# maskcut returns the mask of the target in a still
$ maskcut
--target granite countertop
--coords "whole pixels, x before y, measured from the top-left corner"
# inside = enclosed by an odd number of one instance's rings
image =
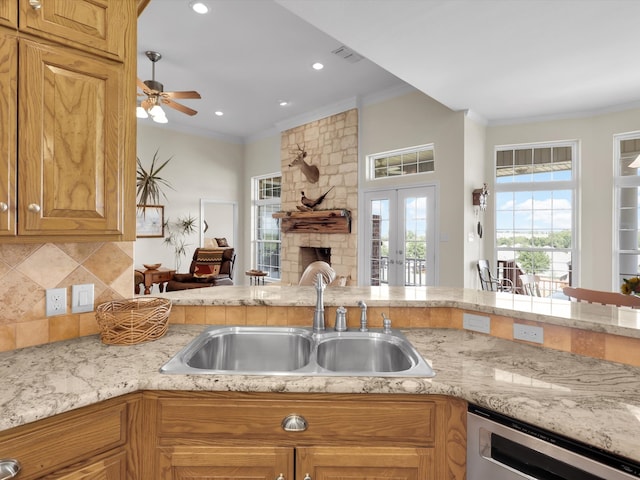
[[[101,343],[98,335],[0,353],[0,377],[3,381],[0,397],[1,410],[0,430],[6,429],[131,392],[142,390],[372,393],[440,394],[454,396],[624,456],[640,462],[640,368],[633,367],[507,341],[473,332],[444,329],[411,329],[402,331],[437,372],[435,378],[401,378],[207,375],[196,376],[159,374],[158,368],[206,327],[202,325],[171,325],[166,336],[152,342],[133,346],[108,346]]]
[[[550,324],[636,338],[640,338],[640,310],[572,302],[562,299],[489,292],[470,289],[439,287],[335,287],[325,289],[324,298],[326,306],[355,306],[359,299],[364,299],[369,306],[420,307],[447,307],[465,309],[483,313],[508,316]],[[174,305],[231,305],[314,306],[316,295],[314,287],[268,285],[264,286],[224,286],[171,292],[160,295],[171,299]]]

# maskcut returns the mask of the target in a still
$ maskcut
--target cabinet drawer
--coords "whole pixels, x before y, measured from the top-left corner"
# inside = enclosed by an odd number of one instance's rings
[[[297,396],[281,395],[276,399],[272,396],[243,397],[236,400],[221,398],[194,398],[187,403],[182,399],[162,398],[159,403],[158,428],[161,444],[168,445],[179,443],[210,442],[275,441],[283,445],[321,444],[326,445],[340,444],[367,445],[392,443],[399,446],[434,446],[437,403],[424,400],[410,400],[378,395],[337,395],[315,396],[312,400]],[[308,425],[305,431],[289,432],[284,430],[281,424],[284,418],[293,414],[304,417]]]
[[[100,408],[89,407],[13,429],[0,434],[0,458],[16,458],[22,466],[19,478],[23,480],[37,478],[97,454],[122,445],[126,442],[127,422],[127,403],[112,405],[105,405]]]

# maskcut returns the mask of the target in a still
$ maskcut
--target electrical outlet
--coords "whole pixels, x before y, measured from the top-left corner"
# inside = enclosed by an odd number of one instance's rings
[[[469,330],[487,334],[491,333],[490,332],[490,317],[473,314],[465,313],[463,315],[463,328]]]
[[[66,288],[55,288],[51,289],[46,289],[46,316],[51,316],[62,315],[67,313],[67,307],[66,300],[67,302]]]
[[[72,286],[72,313],[79,313],[94,311],[94,284],[81,284]]]
[[[513,338],[517,340],[521,340],[541,344],[543,344],[543,328],[536,326],[513,323]]]

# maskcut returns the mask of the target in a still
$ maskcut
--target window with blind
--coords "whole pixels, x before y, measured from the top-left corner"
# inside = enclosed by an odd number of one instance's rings
[[[279,211],[281,207],[281,176],[277,175],[266,176],[253,178],[253,216],[254,220],[253,239],[255,258],[255,268],[267,272],[267,279],[281,279],[280,260],[280,229],[277,220],[273,218],[272,214]]]
[[[503,146],[496,147],[495,170],[495,255],[499,264],[515,270],[504,273],[514,280],[519,274],[533,274],[538,276],[542,296],[550,296],[570,284],[576,261],[576,186],[577,142],[556,142],[542,144]]]

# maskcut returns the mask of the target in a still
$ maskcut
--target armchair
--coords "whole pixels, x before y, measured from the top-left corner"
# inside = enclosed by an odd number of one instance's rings
[[[236,256],[232,247],[226,248],[196,248],[190,267],[189,273],[181,274],[174,274],[172,279],[167,283],[166,292],[223,285],[233,285],[233,273]]]

